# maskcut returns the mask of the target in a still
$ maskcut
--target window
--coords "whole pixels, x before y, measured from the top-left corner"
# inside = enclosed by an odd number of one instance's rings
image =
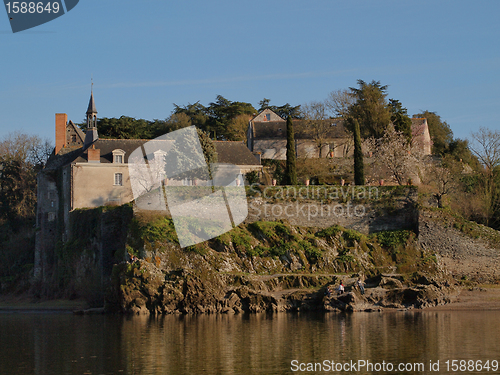
[[[271,120],[271,114],[266,114],[266,120],[269,121]]]
[[[71,135],[71,143],[75,143],[77,142],[77,138],[76,135]]]
[[[118,186],[122,186],[123,184],[123,178],[122,173],[115,173],[114,176],[114,185]]]
[[[113,159],[113,163],[121,164],[124,163],[124,159],[125,151],[124,151],[120,149],[116,149],[112,151]]]

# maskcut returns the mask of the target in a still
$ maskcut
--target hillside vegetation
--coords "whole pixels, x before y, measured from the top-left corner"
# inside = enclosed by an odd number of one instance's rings
[[[257,311],[267,310],[280,311],[299,309],[353,309],[371,309],[380,307],[423,306],[447,302],[448,290],[443,287],[445,280],[439,273],[435,256],[418,246],[415,233],[406,230],[381,232],[368,236],[336,225],[325,229],[294,227],[283,221],[266,222],[262,221],[241,225],[214,239],[183,249],[179,247],[171,218],[147,213],[136,213],[131,223],[127,244],[127,251],[139,257],[138,261],[122,262],[113,268],[112,287],[107,300],[107,308],[112,311],[165,313],[180,312],[187,313]],[[351,293],[331,299],[324,296],[327,285],[337,286],[341,280]],[[354,287],[354,282],[360,277],[366,279],[367,295],[361,295]],[[435,295],[430,301],[426,296],[430,287]]]

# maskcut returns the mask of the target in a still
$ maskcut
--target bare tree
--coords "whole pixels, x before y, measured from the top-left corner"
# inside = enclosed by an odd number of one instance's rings
[[[471,134],[472,138],[469,147],[471,150],[478,158],[485,168],[488,175],[493,176],[494,168],[500,165],[500,131],[493,131],[482,126],[478,131]]]
[[[500,164],[500,131],[493,131],[487,128],[481,127],[478,131],[471,134],[472,140],[469,147],[473,153],[477,156],[484,169],[485,178],[481,180],[482,184],[480,191],[479,191],[485,212],[486,225],[490,225],[491,220],[500,205],[500,197],[495,179],[495,170]]]
[[[444,206],[444,198],[457,190],[459,186],[459,180],[463,170],[463,165],[455,160],[451,157],[446,157],[437,161],[430,161],[426,163],[425,172],[425,183],[434,189],[434,193],[433,195],[437,202],[438,207],[441,208]]]
[[[343,89],[330,92],[325,102],[325,106],[331,113],[335,117],[341,117],[345,119],[349,113],[349,109],[356,101],[355,97],[351,94],[349,90]]]
[[[7,157],[16,160],[20,162],[29,164],[32,167],[43,167],[54,149],[49,140],[43,140],[38,136],[34,135],[30,135],[16,131],[8,134],[0,142],[0,155],[5,158]]]
[[[318,150],[318,156],[321,157],[321,152],[324,146],[328,144],[327,140],[330,129],[330,124],[327,120],[328,118],[326,104],[322,102],[313,101],[302,106],[303,113],[306,125],[306,130],[308,134],[313,140]]]
[[[389,126],[382,138],[377,139],[371,138],[368,143],[371,150],[373,150],[375,160],[378,164],[387,168],[399,185],[404,185],[408,180],[412,174],[416,175],[420,167],[422,156],[421,150],[416,146],[411,144],[403,133],[396,131],[393,126]]]
[[[15,132],[7,135],[0,141],[0,220],[7,220],[13,223],[19,219],[23,220],[32,217],[34,214],[36,199],[36,176],[37,170],[41,169],[45,164],[53,148],[48,141],[43,141],[37,136],[32,136],[19,132]]]

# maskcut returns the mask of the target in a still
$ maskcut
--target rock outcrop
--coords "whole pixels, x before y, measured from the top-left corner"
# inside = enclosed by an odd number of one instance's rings
[[[375,269],[395,269],[394,262],[385,253],[387,264],[374,266],[384,255],[382,249],[374,243],[354,242],[340,244],[343,233],[341,229],[323,243],[324,250],[321,261],[314,259],[314,273],[307,256],[299,252],[284,255],[279,258],[253,257],[239,253],[231,242],[221,253],[209,247],[202,253],[191,252],[180,249],[173,244],[169,244],[147,257],[131,263],[123,262],[114,267],[111,291],[108,295],[106,309],[115,312],[139,314],[167,314],[180,313],[184,314],[301,311],[372,311],[389,308],[420,308],[448,303],[454,299],[458,291],[452,284],[452,280],[442,276],[431,267],[425,272],[413,272],[409,274],[379,274]],[[373,276],[365,280],[365,294],[355,287],[360,274]],[[332,293],[328,296],[327,287],[336,288],[341,280],[347,291],[342,294]],[[346,257],[345,245],[350,245],[349,257]],[[344,257],[345,263],[336,262],[339,257]],[[302,264],[301,270],[296,270],[296,262]],[[367,253],[363,250],[364,246],[372,250]],[[420,258],[425,258],[423,254],[418,253]]]

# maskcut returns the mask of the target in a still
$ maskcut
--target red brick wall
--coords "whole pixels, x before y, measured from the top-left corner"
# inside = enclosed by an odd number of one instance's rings
[[[62,148],[66,146],[66,130],[67,118],[67,114],[63,113],[56,113],[55,118],[55,153],[57,154]]]

